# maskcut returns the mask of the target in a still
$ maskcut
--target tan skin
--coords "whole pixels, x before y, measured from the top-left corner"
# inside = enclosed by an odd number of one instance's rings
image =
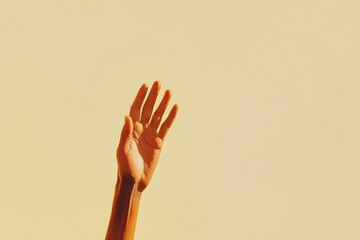
[[[118,176],[116,184],[111,216],[106,236],[106,240],[133,240],[135,232],[136,222],[138,210],[142,192],[146,189],[150,182],[157,165],[166,135],[175,119],[178,111],[178,107],[175,103],[166,119],[161,124],[162,118],[170,100],[171,94],[170,90],[166,90],[164,95],[158,107],[154,110],[155,102],[160,90],[160,81],[155,81],[152,86],[150,92],[146,98],[148,88],[144,83],[140,88],[131,106],[129,116],[125,116],[125,122],[121,134],[119,145],[116,153],[118,165]]]

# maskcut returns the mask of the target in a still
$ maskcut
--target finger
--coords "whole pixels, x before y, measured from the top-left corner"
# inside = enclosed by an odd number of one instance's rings
[[[148,123],[150,118],[152,114],[153,108],[156,101],[156,99],[160,90],[160,83],[159,81],[155,81],[152,86],[151,90],[148,97],[147,98],[146,102],[144,104],[141,115],[141,119],[140,122],[144,124]]]
[[[123,126],[120,138],[119,148],[123,150],[127,150],[125,149],[127,145],[127,141],[131,140],[131,138],[133,131],[133,122],[131,118],[132,117],[126,116],[125,115],[125,119],[124,126]]]
[[[176,103],[172,108],[167,118],[163,123],[160,128],[159,135],[159,137],[163,140],[164,140],[170,128],[176,117],[178,110],[178,106]]]
[[[135,121],[139,121],[141,108],[143,102],[145,98],[148,87],[147,88],[146,84],[143,84],[138,91],[138,92],[131,106],[129,116],[133,119],[134,123]]]
[[[172,95],[170,91],[171,90],[166,90],[166,91],[163,98],[158,107],[152,116],[151,123],[150,121],[150,125],[156,132],[161,122],[161,120],[165,111],[167,107],[169,102]]]

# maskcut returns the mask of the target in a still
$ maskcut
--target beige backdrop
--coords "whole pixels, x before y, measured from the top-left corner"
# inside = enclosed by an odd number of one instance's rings
[[[103,239],[108,222],[116,174],[115,151],[123,119],[140,84],[159,79],[164,87],[173,89],[173,103],[179,103],[180,112],[166,143],[155,177],[142,199],[136,236],[141,240],[228,239],[265,240],[343,239],[360,240],[360,25],[360,2],[355,0],[256,1],[204,1],[196,0],[170,1],[160,0],[148,1],[82,0],[50,1],[0,0],[0,239],[13,240],[49,239],[53,240],[76,239],[92,240]]]

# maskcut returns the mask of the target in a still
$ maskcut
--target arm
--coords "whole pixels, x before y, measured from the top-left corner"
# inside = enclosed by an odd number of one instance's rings
[[[106,236],[106,240],[130,240],[134,239],[134,235],[138,210],[142,193],[148,185],[155,170],[165,138],[176,116],[178,109],[177,105],[174,105],[165,121],[160,125],[162,117],[171,98],[171,92],[167,89],[161,102],[153,114],[154,105],[158,94],[160,90],[160,84],[157,80],[153,85],[144,105],[143,104],[147,91],[147,87],[144,83],[140,88],[134,101],[131,107],[129,116],[125,116],[125,122],[123,127],[117,152],[118,174],[110,220]]]
[[[106,237],[107,240],[118,239],[133,239],[134,237],[137,215],[139,205],[141,196],[141,192],[137,191],[137,184],[133,182],[132,178],[128,178],[122,180],[118,179],[115,188],[115,190],[110,221]]]

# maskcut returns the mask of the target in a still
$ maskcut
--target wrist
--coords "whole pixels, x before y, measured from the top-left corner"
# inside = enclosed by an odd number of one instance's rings
[[[124,190],[133,197],[135,196],[136,197],[141,196],[142,192],[143,191],[140,191],[139,183],[137,182],[132,178],[128,176],[117,177],[116,188],[116,193],[120,193],[120,190]]]
[[[128,183],[136,184],[140,182],[141,177],[141,173],[138,173],[134,171],[130,171],[125,169],[121,169],[119,166],[117,173],[118,177],[120,181],[124,181]]]
[[[133,239],[134,232],[135,228],[135,224],[137,213],[137,209],[140,201],[141,193],[137,191],[138,185],[131,177],[118,176],[115,188],[115,192],[110,220],[108,229],[106,237],[107,240],[124,239],[125,240],[129,239]]]

